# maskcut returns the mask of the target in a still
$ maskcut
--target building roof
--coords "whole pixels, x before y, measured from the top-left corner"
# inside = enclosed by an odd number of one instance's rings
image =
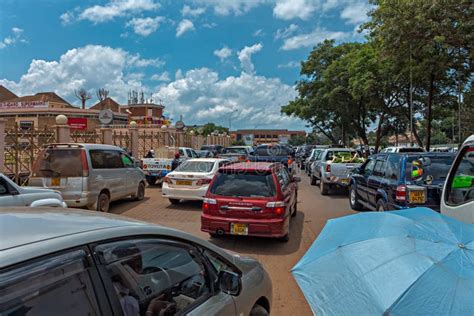
[[[97,103],[90,108],[91,109],[95,109],[99,110],[108,109],[114,110],[117,113],[120,106],[120,104],[116,102],[116,101],[109,97],[108,97],[103,100]]]
[[[19,102],[32,101],[51,102],[62,103],[72,107],[72,105],[68,102],[53,92],[41,92],[34,95],[30,95],[26,96],[18,97],[12,99],[6,100],[9,102]]]
[[[125,108],[134,108],[138,107],[138,108],[142,107],[153,108],[163,109],[165,108],[164,106],[160,104],[150,103],[139,103],[137,104],[131,104],[123,105],[120,107]]]
[[[19,97],[2,85],[0,85],[0,102],[7,101],[11,99],[17,98]]]

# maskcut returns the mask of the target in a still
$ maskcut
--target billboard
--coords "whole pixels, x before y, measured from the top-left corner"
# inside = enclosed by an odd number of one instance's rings
[[[76,118],[70,117],[72,118],[68,118],[68,125],[69,125],[71,129],[78,130],[87,130],[87,118]]]
[[[0,102],[0,109],[17,109],[38,108],[48,108],[49,105],[48,102],[38,101],[21,101],[15,102],[17,101],[13,102]]]
[[[289,135],[279,135],[278,137],[280,145],[281,144],[288,144],[289,139],[290,139]]]
[[[250,146],[254,145],[253,144],[254,139],[254,135],[252,134],[246,134],[248,135],[243,135],[243,140],[245,144],[245,145]]]

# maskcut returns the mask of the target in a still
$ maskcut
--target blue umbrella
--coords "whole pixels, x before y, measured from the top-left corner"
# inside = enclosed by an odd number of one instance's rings
[[[435,212],[427,208],[415,208],[399,211],[362,213],[330,220],[314,243],[292,270],[294,276],[312,309],[313,313],[320,315],[474,315],[474,225],[463,223]]]

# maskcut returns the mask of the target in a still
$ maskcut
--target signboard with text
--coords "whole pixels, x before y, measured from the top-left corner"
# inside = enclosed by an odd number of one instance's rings
[[[38,101],[21,101],[19,102],[0,102],[0,109],[18,109],[37,108],[48,108],[49,105],[48,102]]]
[[[87,130],[87,118],[75,118],[71,117],[69,118],[68,119],[68,125],[69,125],[71,129],[80,130]]]

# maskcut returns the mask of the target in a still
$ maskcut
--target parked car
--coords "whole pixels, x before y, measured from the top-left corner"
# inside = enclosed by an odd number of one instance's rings
[[[33,166],[32,175],[29,182],[29,186],[35,186],[55,189],[61,193],[68,207],[86,207],[90,209],[105,212],[109,210],[110,202],[130,196],[137,200],[143,200],[145,193],[145,175],[136,162],[119,147],[99,144],[81,144],[72,143],[68,144],[51,144],[44,147],[40,152]]]
[[[223,158],[228,159],[234,161],[245,161],[253,150],[250,146],[231,146],[223,149],[221,154],[218,155],[219,158]]]
[[[172,204],[177,204],[181,200],[202,200],[206,193],[213,177],[217,172],[219,168],[230,162],[231,161],[225,159],[205,158],[200,158],[198,159],[189,159],[182,163],[178,168],[167,175],[164,179],[162,189],[162,196],[169,199]]]
[[[312,165],[314,161],[316,161],[319,156],[324,150],[326,148],[319,147],[319,146],[315,148],[314,148],[304,162],[304,168],[305,172],[309,177],[311,174],[311,165]]]
[[[272,302],[272,284],[269,276],[261,264],[253,259],[229,253],[210,243],[180,231],[109,214],[101,214],[78,210],[59,211],[51,208],[33,212],[27,208],[15,209],[3,208],[0,212],[0,220],[2,224],[0,248],[0,284],[2,292],[0,308],[0,315],[48,314],[52,315],[269,315]]]
[[[210,151],[212,152],[214,156],[216,156],[221,153],[224,147],[220,145],[204,145],[199,149],[202,150]]]
[[[466,140],[459,150],[454,162],[450,170],[444,186],[441,201],[441,213],[465,222],[474,224],[474,135],[470,135]]]
[[[278,145],[269,144],[265,145],[260,145],[249,155],[248,160],[251,162],[278,162],[284,165],[291,171],[293,171],[296,164],[293,150],[287,146],[283,145]]]
[[[235,163],[220,168],[210,185],[203,202],[203,212],[201,216],[201,231],[208,232],[211,236],[226,235],[246,235],[277,238],[288,242],[290,235],[290,218],[297,214],[297,199],[298,187],[297,183],[300,179],[291,175],[285,166],[279,163],[261,163]]]
[[[0,206],[27,206],[38,207],[42,206],[57,207],[67,207],[67,206],[59,192],[54,190],[41,188],[25,187],[19,186],[3,174],[0,172]]]
[[[330,190],[337,187],[347,187],[350,181],[350,174],[354,168],[361,166],[364,161],[364,159],[358,156],[357,152],[353,149],[343,148],[330,148],[322,151],[317,160],[315,160],[311,176],[311,184],[316,185],[318,180],[322,196],[329,194]]]
[[[214,158],[214,155],[212,151],[206,150],[198,150],[200,151],[196,151],[199,156],[199,158]]]
[[[349,199],[350,205],[354,210],[366,209],[380,211],[393,210],[419,206],[425,206],[439,211],[441,194],[450,167],[454,159],[454,154],[448,153],[392,153],[371,155],[365,164],[353,171],[350,181]]]
[[[382,150],[381,153],[401,153],[420,152],[425,152],[425,150],[423,148],[419,147],[409,147],[395,146],[393,147],[387,147]]]
[[[303,170],[304,170],[306,166],[305,162],[308,157],[310,156],[313,149],[316,148],[316,145],[305,145],[301,147],[297,154],[295,152],[295,159],[298,166]]]

